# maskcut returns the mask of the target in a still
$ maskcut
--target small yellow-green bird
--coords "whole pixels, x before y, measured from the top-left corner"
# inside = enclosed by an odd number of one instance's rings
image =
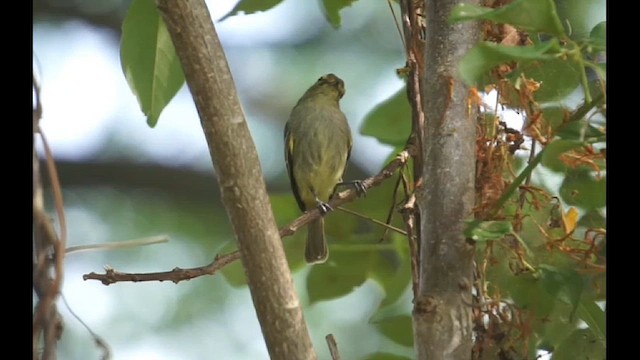
[[[333,74],[328,74],[319,78],[316,83],[305,92],[293,109],[285,127],[285,159],[293,193],[301,210],[306,211],[318,207],[323,215],[332,208],[327,204],[337,184],[342,181],[352,146],[351,130],[347,120],[339,105],[339,101],[345,93],[344,81]],[[324,263],[328,257],[328,249],[324,232],[324,219],[320,217],[309,224],[305,252],[306,263]]]

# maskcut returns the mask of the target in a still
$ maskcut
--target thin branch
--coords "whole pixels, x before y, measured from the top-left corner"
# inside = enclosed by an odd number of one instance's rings
[[[520,219],[522,213],[526,198],[526,194],[527,194],[525,190],[521,189],[518,204],[515,215],[517,220],[515,227],[516,232],[521,231],[522,226],[522,222]],[[536,146],[537,142],[535,138],[532,138],[532,144],[529,156],[527,163],[530,164],[533,160],[535,156]],[[524,185],[527,186],[529,185],[531,181],[532,173],[530,172],[526,177],[524,181]]]
[[[66,255],[87,251],[98,250],[116,250],[149,245],[161,243],[165,243],[169,241],[168,235],[157,235],[157,236],[111,243],[84,245],[74,246],[66,248]]]
[[[35,136],[39,131],[39,124],[42,114],[42,105],[40,101],[40,85],[36,77],[33,73],[33,87],[35,104],[33,110],[33,127],[34,145],[32,149],[33,163],[33,243],[34,247],[33,260],[33,288],[38,300],[34,310],[32,335],[33,359],[54,359],[58,342],[63,330],[63,325],[61,317],[56,308],[56,302],[60,292],[63,274],[64,248],[64,238],[58,236],[53,225],[44,209],[44,200],[38,155],[35,148]],[[62,219],[61,226],[64,230],[63,235],[66,239],[66,226],[63,226],[64,218],[64,211],[61,207],[61,194],[53,157],[44,137],[40,134],[45,146],[51,181],[57,193],[54,192],[57,210]]]
[[[403,173],[400,170],[398,178],[395,185],[394,184],[394,189],[391,196],[392,201],[390,206],[389,209],[385,223],[386,225],[390,224],[394,213],[396,208],[396,199],[399,187],[403,177]],[[380,242],[382,242],[385,238],[388,232],[388,229],[385,229],[379,241]],[[406,232],[403,233],[406,235]]]
[[[359,213],[349,209],[342,207],[338,207],[338,211],[339,210],[367,220],[372,222],[385,228],[385,234],[387,230],[391,230],[406,236],[407,235],[406,231],[403,230],[386,223],[365,215]]]
[[[67,309],[70,313],[89,333],[93,339],[96,345],[102,352],[101,360],[108,360],[112,358],[110,346],[108,344],[103,338],[98,335],[72,310],[65,297],[61,293],[61,298],[63,302]]]
[[[108,268],[104,274],[98,274],[94,272],[83,275],[83,280],[96,280],[101,281],[104,285],[108,285],[118,282],[168,281],[176,283],[187,280],[206,275],[213,275],[225,266],[239,259],[241,254],[237,250],[230,253],[218,255],[210,264],[204,266],[186,269],[176,268],[170,271],[150,273],[127,273],[121,272]],[[401,152],[380,172],[374,176],[364,179],[362,183],[366,190],[378,186],[391,177],[399,169],[405,166],[408,160],[413,154],[415,150],[414,146],[409,146]],[[279,230],[279,234],[281,238],[292,235],[299,229],[308,223],[319,217],[320,213],[317,209],[313,209],[298,218],[288,225]],[[336,208],[343,204],[353,201],[357,198],[357,192],[353,189],[349,189],[336,194],[330,201],[330,206]]]
[[[404,48],[406,49],[406,45],[405,40],[403,36],[402,31],[398,22],[397,17],[393,8],[393,5],[391,0],[387,0],[388,5],[390,10],[399,35]]]
[[[338,350],[337,343],[333,334],[328,334],[325,338],[328,345],[332,360],[340,360],[340,355]]]
[[[62,242],[63,248],[66,243],[67,237],[67,231],[66,218],[64,208],[64,203],[58,174],[52,150],[51,149],[44,133],[38,128],[37,131],[39,134],[42,141],[46,156],[46,161],[54,197],[55,206],[60,228],[60,241]]]
[[[404,206],[401,211],[406,225],[409,244],[411,262],[412,282],[412,287],[414,298],[417,298],[419,287],[419,259],[418,240],[416,228],[416,220],[415,216],[416,212],[416,198],[414,194],[412,194]]]
[[[426,121],[423,84],[422,79],[426,71],[425,66],[425,31],[426,27],[425,18],[425,1],[401,0],[400,4],[405,43],[405,52],[407,64],[409,71],[407,82],[407,97],[412,110],[411,135],[407,141],[417,147],[413,161],[413,181],[411,194],[402,212],[406,224],[411,255],[412,279],[414,298],[418,296],[420,257],[419,239],[421,239],[421,216],[420,209],[415,202],[415,192],[421,190],[423,184],[425,153],[424,148],[425,142],[424,138]],[[406,190],[407,184],[403,176],[403,182]]]
[[[240,259],[240,251],[235,251],[231,253],[216,256],[214,260],[209,264],[204,266],[184,269],[177,267],[170,271],[150,273],[125,273],[117,271],[111,268],[107,268],[105,274],[97,274],[93,272],[83,275],[83,280],[99,280],[105,285],[109,285],[118,282],[135,282],[158,281],[170,281],[177,283],[181,281],[188,280],[205,275],[213,275],[225,266]]]

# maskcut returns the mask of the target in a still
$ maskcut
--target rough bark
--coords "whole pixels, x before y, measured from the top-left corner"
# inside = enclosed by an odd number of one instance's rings
[[[223,51],[207,8],[203,0],[184,1],[166,0],[156,0],[173,41],[198,111],[216,173],[223,203],[231,222],[237,240],[253,301],[271,359],[316,359],[299,300],[295,290],[267,193],[255,146],[253,142],[237,96],[234,83]]]
[[[422,75],[423,104],[426,121],[423,134],[423,174],[424,185],[418,192],[417,201],[420,211],[420,277],[418,294],[414,306],[414,338],[418,359],[470,359],[472,343],[471,300],[473,246],[464,238],[465,221],[473,217],[475,165],[475,141],[476,131],[474,110],[468,103],[469,88],[458,78],[457,65],[465,53],[477,42],[479,31],[475,24],[468,22],[452,25],[447,20],[452,9],[460,0],[424,0],[426,31],[424,65],[425,71]]]

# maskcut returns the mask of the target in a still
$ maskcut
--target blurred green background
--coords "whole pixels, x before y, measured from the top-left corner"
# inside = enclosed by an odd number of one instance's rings
[[[33,32],[34,70],[41,82],[43,111],[41,126],[53,149],[63,185],[70,246],[115,242],[166,234],[171,242],[125,250],[75,253],[67,257],[63,293],[72,310],[111,346],[115,359],[268,359],[268,355],[239,262],[217,275],[179,283],[118,283],[107,287],[96,281],[82,281],[82,275],[109,266],[124,272],[153,272],[206,265],[219,253],[235,250],[235,242],[219,197],[211,161],[193,102],[185,85],[172,100],[153,129],[149,127],[122,73],[119,55],[121,26],[131,0],[35,0]],[[348,91],[340,103],[353,129],[354,144],[346,180],[359,179],[375,174],[407,139],[409,117],[402,83],[395,70],[404,66],[402,43],[387,1],[355,1],[339,12],[342,26],[334,28],[326,18],[322,1],[284,0],[269,11],[220,19],[235,7],[237,0],[206,1],[221,39],[259,155],[278,224],[283,227],[300,214],[289,188],[283,157],[283,128],[293,104],[319,76],[332,72],[344,79]],[[362,219],[338,211],[326,217],[331,256],[326,264],[309,267],[302,262],[305,229],[283,241],[319,359],[330,358],[324,337],[334,333],[343,359],[385,359],[412,358],[410,269],[406,239]],[[100,355],[89,334],[61,302],[59,308],[66,324],[58,355],[59,359],[96,359]],[[577,37],[605,18],[605,0],[557,0],[558,9]],[[396,204],[391,199],[395,178],[347,207],[383,222]],[[557,193],[561,178],[541,166],[533,175],[533,182]],[[511,128],[522,128],[521,116],[510,109],[499,109]],[[389,98],[392,105],[379,112],[363,127],[367,114]],[[47,204],[53,217],[53,201],[48,191]],[[402,227],[396,211],[391,224]],[[582,97],[573,95],[564,102],[579,102]],[[398,5],[391,1],[395,14],[399,15]],[[494,105],[496,96],[485,101]]]
[[[235,249],[233,235],[220,201],[209,155],[192,99],[185,85],[164,111],[155,129],[149,128],[122,73],[119,58],[121,24],[131,1],[35,1],[33,26],[34,68],[41,81],[44,116],[40,124],[54,151],[63,187],[69,234],[68,246],[120,241],[164,234],[170,237],[169,243],[115,251],[74,253],[67,257],[63,294],[73,311],[111,346],[115,359],[264,359],[268,356],[239,262],[223,273],[180,283],[118,283],[107,287],[96,281],[82,281],[82,274],[101,271],[107,265],[124,272],[153,272],[208,264],[218,252]],[[354,132],[354,147],[347,179],[360,178],[377,173],[394,149],[358,132],[368,111],[403,87],[394,70],[405,65],[401,42],[387,2],[359,1],[340,12],[343,26],[335,30],[326,20],[320,2],[303,0],[285,0],[270,11],[218,20],[232,9],[236,1],[208,1],[259,153],[279,226],[283,226],[300,214],[290,192],[283,159],[283,126],[296,100],[320,76],[331,71],[344,79],[348,90],[341,103]],[[410,310],[409,273],[388,249],[399,247],[405,253],[402,237],[387,234],[385,245],[377,246],[383,230],[343,212],[327,217],[332,260],[314,272],[302,262],[304,231],[284,240],[314,344],[321,359],[329,356],[324,336],[334,333],[344,359],[358,359],[378,350],[411,356],[413,349],[395,343],[384,336],[370,319],[387,296],[380,285],[369,277],[396,283],[393,296],[386,301],[405,314]],[[59,359],[95,359],[100,355],[87,332],[63,305],[59,307],[66,324],[59,351]],[[390,205],[390,186],[374,190],[354,209],[373,208],[377,201],[388,205],[366,214],[384,220]]]

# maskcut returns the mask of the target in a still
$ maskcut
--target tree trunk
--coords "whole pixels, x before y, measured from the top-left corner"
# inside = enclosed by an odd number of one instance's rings
[[[198,111],[215,169],[223,202],[236,236],[253,301],[271,359],[316,359],[299,300],[295,290],[267,193],[255,146],[253,142],[236,93],[235,86],[225,56],[206,6],[203,0],[184,1],[166,0],[156,0],[173,41]]]
[[[414,335],[417,358],[430,360],[461,359],[467,360],[471,358],[472,338],[471,303],[473,246],[464,236],[465,221],[473,217],[474,196],[476,124],[474,109],[468,104],[469,88],[458,78],[457,65],[466,52],[478,41],[479,29],[473,22],[467,22],[451,25],[447,20],[452,9],[460,0],[424,0],[426,30],[424,72],[421,79],[423,106],[426,121],[422,132],[423,186],[417,193],[417,201],[420,212],[420,252],[418,293],[414,303]]]

